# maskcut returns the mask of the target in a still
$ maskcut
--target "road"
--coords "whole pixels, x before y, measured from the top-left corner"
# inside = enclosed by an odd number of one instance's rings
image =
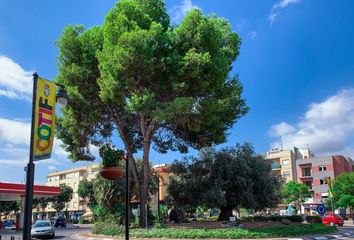
[[[91,229],[91,225],[80,225],[76,227],[78,228],[57,228],[55,231],[56,236],[55,239],[69,239],[67,240],[76,239],[72,237],[74,236],[81,233],[89,231]],[[0,230],[0,236],[2,236],[1,240],[10,240],[10,237],[13,236],[16,238],[13,240],[22,240],[22,231]]]

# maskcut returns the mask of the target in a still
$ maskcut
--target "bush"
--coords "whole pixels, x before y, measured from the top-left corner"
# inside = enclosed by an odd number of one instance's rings
[[[254,221],[268,221],[268,218],[265,216],[255,216],[253,217]]]
[[[287,219],[291,221],[292,222],[296,222],[300,223],[303,222],[303,217],[300,215],[294,215],[292,216],[285,216],[284,219]]]
[[[83,224],[84,223],[84,219],[85,218],[81,217],[79,219],[79,224]]]
[[[123,226],[119,225],[116,223],[112,221],[100,221],[95,223],[91,230],[93,234],[99,234],[111,236],[115,236],[120,235],[124,233],[124,229]]]
[[[243,217],[242,216],[241,221],[247,222],[254,221],[254,217],[250,216],[248,217]]]
[[[282,216],[276,215],[271,215],[273,216],[269,216],[268,219],[270,221],[279,222],[283,219]]]
[[[196,221],[199,222],[203,222],[207,221],[207,219],[199,217],[200,218],[196,218]]]
[[[143,229],[135,229],[131,231],[131,236],[138,238],[170,238],[174,239],[183,238],[229,238],[233,239],[242,238],[275,238],[282,237],[297,236],[311,234],[325,234],[335,232],[337,228],[315,223],[313,224],[303,224],[288,226],[258,229],[245,229],[235,228],[213,229],[175,229],[171,228],[163,229],[151,229],[147,230]]]
[[[212,216],[208,218],[209,221],[213,221],[214,222],[218,220],[218,216]]]

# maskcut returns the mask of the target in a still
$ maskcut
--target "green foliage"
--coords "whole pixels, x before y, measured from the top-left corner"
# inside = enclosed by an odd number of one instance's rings
[[[291,181],[283,185],[282,192],[284,201],[286,204],[293,203],[297,206],[298,206],[303,203],[306,202],[307,198],[311,198],[311,193],[309,187],[304,184],[293,182],[295,181]]]
[[[108,210],[113,210],[117,204],[121,203],[124,201],[124,197],[125,189],[124,179],[119,179],[115,181],[113,181],[107,180],[101,177],[98,177],[94,182],[93,184],[94,196],[98,204],[102,205],[104,207]]]
[[[118,224],[114,221],[109,221],[109,220],[107,221],[99,221],[94,224],[91,230],[92,233],[95,234],[100,234],[110,236],[114,236],[121,235],[124,231],[124,229],[122,225],[116,225]]]
[[[337,228],[314,223],[316,224],[303,224],[288,226],[275,227],[271,228],[249,229],[232,228],[216,229],[178,229],[174,228],[160,229],[151,229],[147,230],[141,229],[135,229],[131,231],[131,236],[138,238],[173,238],[171,239],[186,238],[197,239],[214,238],[240,239],[243,238],[272,238],[283,237],[298,236],[312,234],[323,234],[332,233],[336,231]]]
[[[270,165],[263,157],[255,153],[253,147],[248,143],[243,145],[237,145],[232,148],[225,148],[219,151],[212,149],[203,150],[200,154],[199,158],[192,157],[179,161],[174,162],[172,166],[172,171],[175,175],[171,177],[167,190],[168,194],[168,200],[171,204],[179,206],[192,206],[196,207],[200,205],[210,208],[217,207],[221,209],[220,220],[228,220],[229,216],[223,215],[227,210],[230,214],[232,209],[243,207],[258,210],[268,207],[273,207],[279,202],[280,198],[279,194],[280,184],[279,180],[272,174]]]
[[[332,189],[332,193],[335,200],[335,205],[338,207],[344,208],[349,207],[354,208],[354,172],[350,173],[343,173],[335,178],[333,182]]]
[[[107,14],[102,25],[85,30],[83,26],[67,26],[57,43],[59,49],[57,82],[65,86],[71,101],[63,113],[63,118],[57,121],[57,135],[63,142],[64,147],[73,161],[94,160],[90,150],[90,143],[98,146],[107,141],[112,141],[113,132],[118,133],[130,158],[134,161],[133,154],[140,150],[143,152],[143,164],[139,170],[135,164],[131,165],[134,181],[144,190],[138,191],[141,204],[146,204],[151,175],[148,161],[151,144],[158,152],[165,153],[169,150],[187,152],[189,147],[198,149],[226,142],[227,132],[237,120],[247,113],[248,108],[241,95],[243,90],[237,76],[229,76],[233,63],[239,54],[240,39],[227,20],[214,15],[204,16],[201,10],[191,10],[178,26],[171,27],[164,2],[160,0],[120,0]]]
[[[92,210],[97,204],[97,202],[94,195],[94,185],[93,181],[89,181],[86,179],[85,179],[81,181],[80,182],[78,186],[78,192],[77,190],[78,195],[82,198],[86,198],[88,201],[88,205]]]
[[[286,216],[283,218],[290,220],[292,222],[296,222],[300,223],[303,222],[303,217],[300,215],[294,215],[290,216]]]
[[[254,221],[272,221],[279,222],[283,220],[283,219],[287,219],[291,221],[292,222],[297,222],[295,223],[303,222],[303,218],[301,215],[285,216],[272,215],[270,216],[256,216],[244,217],[240,219],[245,222]]]
[[[210,221],[217,221],[218,220],[218,216],[212,216],[207,219]]]
[[[54,197],[50,200],[52,203],[52,207],[58,212],[59,212],[64,209],[66,204],[71,201],[73,194],[73,190],[71,187],[64,184],[63,184],[61,185],[60,186],[60,193],[59,195]]]
[[[123,161],[124,151],[119,149],[115,149],[115,147],[110,144],[105,144],[101,146],[99,150],[99,154],[102,159],[102,165],[105,167],[115,167],[122,166]]]
[[[13,211],[16,212],[18,212],[20,208],[20,206],[19,202],[15,201],[0,201],[0,213],[4,213],[3,214],[7,215]]]

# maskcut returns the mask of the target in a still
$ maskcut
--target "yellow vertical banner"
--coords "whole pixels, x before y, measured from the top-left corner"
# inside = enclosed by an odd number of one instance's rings
[[[56,85],[52,82],[49,81],[42,78],[38,78],[37,87],[37,92],[35,108],[35,120],[33,152],[34,154],[34,161],[37,161],[45,159],[51,158],[51,154],[53,146],[54,141],[55,121],[55,114],[56,92]]]

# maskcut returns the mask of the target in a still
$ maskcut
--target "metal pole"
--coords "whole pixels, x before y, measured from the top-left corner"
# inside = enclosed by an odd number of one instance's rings
[[[27,165],[26,178],[26,192],[25,196],[24,217],[23,240],[31,240],[31,230],[32,216],[33,194],[34,180],[34,176],[35,166],[33,162],[33,152],[35,119],[35,108],[37,92],[37,84],[38,74],[34,72],[33,77],[33,88],[32,109],[32,113],[31,130],[30,139],[29,162]]]
[[[129,240],[129,215],[130,207],[129,186],[130,188],[129,181],[129,155],[127,155],[126,160],[125,178],[126,191],[125,198],[125,235],[125,239],[128,240]]]
[[[160,211],[160,177],[157,173],[158,177],[158,183],[157,198],[158,214],[158,222],[162,221],[161,220]]]

